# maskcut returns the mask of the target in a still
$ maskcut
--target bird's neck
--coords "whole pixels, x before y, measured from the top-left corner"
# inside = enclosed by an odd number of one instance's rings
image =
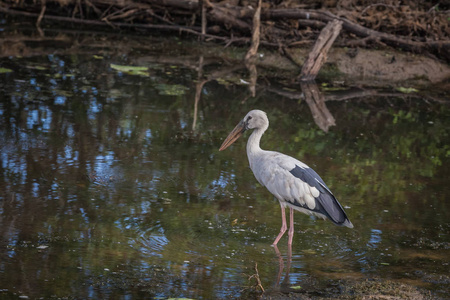
[[[253,131],[248,140],[247,145],[247,154],[250,162],[252,158],[259,152],[263,150],[260,147],[260,141],[263,134],[267,128],[258,128]]]

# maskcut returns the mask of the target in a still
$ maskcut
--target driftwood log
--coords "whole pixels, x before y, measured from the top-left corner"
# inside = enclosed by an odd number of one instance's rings
[[[341,30],[342,26],[342,21],[334,19],[322,30],[314,46],[302,68],[300,76],[300,81],[309,81],[314,80],[323,64],[326,62],[327,54],[332,45],[339,34]]]

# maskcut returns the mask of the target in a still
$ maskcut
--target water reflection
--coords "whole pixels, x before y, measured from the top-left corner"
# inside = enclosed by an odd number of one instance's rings
[[[288,244],[288,248],[286,258],[286,269],[284,265],[284,260],[276,244],[273,246],[279,261],[279,269],[276,282],[275,284],[275,288],[279,288],[281,283],[280,281],[283,275],[282,272],[283,274],[284,269],[286,270],[285,272],[282,284],[284,285],[282,286],[286,286],[289,288],[291,285],[289,275],[290,275],[292,258],[292,245]]]
[[[376,229],[372,229],[371,231],[372,233],[370,239],[368,243],[368,247],[371,248],[377,248],[377,245],[382,241],[381,237],[382,231]]]
[[[1,296],[58,297],[157,297],[222,298],[244,296],[248,278],[257,262],[262,287],[294,292],[296,286],[316,293],[321,283],[332,280],[377,277],[406,279],[433,289],[447,270],[449,216],[446,201],[450,193],[447,184],[449,108],[444,105],[389,95],[376,98],[366,91],[343,94],[321,92],[326,108],[337,124],[326,134],[316,124],[309,107],[297,101],[306,87],[287,90],[279,83],[256,85],[258,100],[249,96],[248,87],[236,84],[235,75],[245,75],[245,66],[221,65],[206,57],[184,60],[176,56],[166,64],[155,56],[137,57],[150,65],[149,77],[120,74],[108,68],[115,55],[101,60],[89,55],[3,59],[17,71],[11,74],[3,74],[0,105],[0,268]],[[226,153],[217,154],[219,142],[240,116],[255,107],[268,111],[272,123],[264,141],[265,146],[304,159],[321,174],[339,198],[349,205],[348,212],[356,228],[347,232],[329,223],[298,215],[293,249],[281,240],[278,253],[270,246],[279,229],[279,206],[264,189],[256,184],[243,151],[245,142],[237,143]]]
[[[324,96],[319,90],[317,84],[314,82],[302,82],[300,85],[306,101],[311,111],[311,113],[315,122],[319,128],[326,132],[328,132],[329,127],[335,125],[335,120],[327,108],[325,103]]]

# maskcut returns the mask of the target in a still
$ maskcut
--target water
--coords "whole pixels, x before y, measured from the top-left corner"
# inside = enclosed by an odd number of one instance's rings
[[[323,296],[339,292],[339,285],[371,279],[390,280],[431,291],[433,297],[444,297],[449,290],[449,206],[450,108],[447,102],[429,100],[424,94],[405,95],[377,90],[380,96],[362,96],[341,101],[332,101],[337,93],[324,93],[329,116],[313,118],[311,104],[300,97],[303,89],[292,84],[286,89],[277,77],[265,79],[257,88],[256,97],[250,97],[247,85],[227,75],[217,76],[227,65],[220,61],[207,64],[202,71],[175,55],[172,60],[147,48],[120,56],[111,48],[84,52],[1,58],[1,65],[14,71],[1,74],[0,135],[0,295],[6,299],[21,296],[51,298],[156,298],[183,297],[199,299],[246,297],[260,292],[251,276],[257,273],[266,292],[300,292]],[[270,246],[282,226],[279,205],[267,191],[257,183],[249,168],[245,152],[246,135],[223,153],[217,150],[228,133],[248,111],[255,108],[267,111],[271,125],[262,141],[262,147],[287,153],[305,162],[318,172],[344,206],[355,229],[341,228],[296,212],[294,243],[290,250],[285,236],[276,249]],[[122,65],[144,65],[149,67],[148,74],[131,75],[111,69],[111,63]],[[200,86],[200,100],[194,101],[200,78],[215,77]],[[247,81],[245,69],[232,75]],[[202,61],[200,55],[191,61]]]

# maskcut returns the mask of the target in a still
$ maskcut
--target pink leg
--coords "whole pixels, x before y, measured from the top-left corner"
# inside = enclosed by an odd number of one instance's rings
[[[287,229],[286,219],[285,210],[284,206],[281,205],[282,221],[282,226],[280,230],[280,232],[276,238],[272,245],[277,245],[278,242],[281,238]]]
[[[292,245],[293,238],[294,232],[294,220],[293,222],[294,216],[294,211],[291,207],[290,209],[290,225],[288,233],[289,241],[288,240],[288,245]]]

